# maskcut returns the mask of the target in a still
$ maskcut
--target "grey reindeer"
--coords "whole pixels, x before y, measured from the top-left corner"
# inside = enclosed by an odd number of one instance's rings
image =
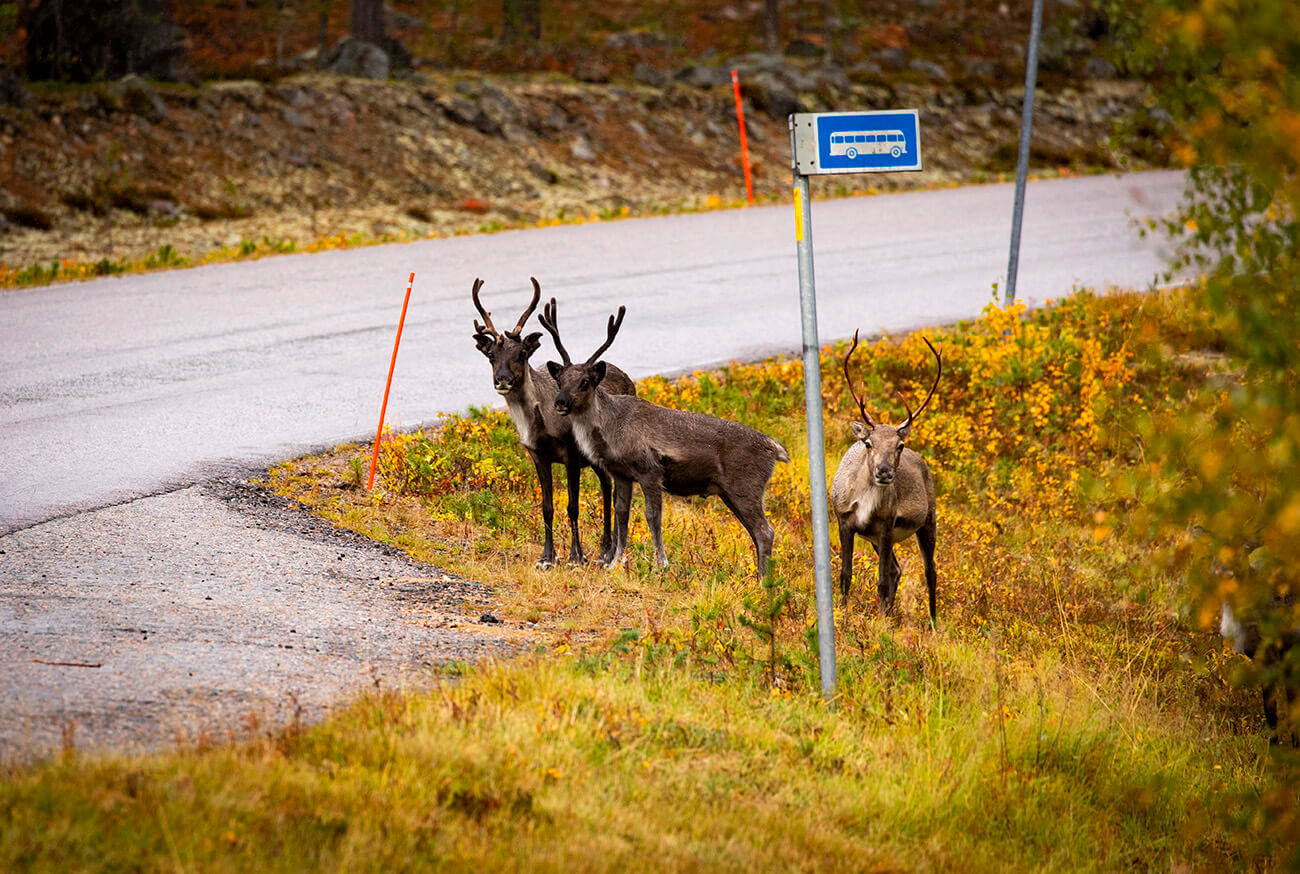
[[[570,421],[554,411],[554,399],[558,389],[548,372],[529,366],[528,359],[540,346],[540,332],[521,335],[525,324],[534,311],[541,296],[540,284],[530,277],[533,287],[532,300],[513,329],[500,333],[478,298],[484,280],[475,279],[471,297],[485,324],[474,321],[476,346],[491,362],[495,390],[504,398],[522,444],[534,464],[541,491],[544,528],[544,546],[537,566],[544,569],[554,566],[552,465],[563,464],[567,475],[568,507],[571,541],[568,562],[583,565],[588,561],[581,545],[578,528],[578,497],[582,469],[592,465],[575,444]],[[611,517],[611,480],[608,474],[596,467],[602,495],[602,525],[601,560],[607,562],[613,549]],[[621,369],[611,366],[609,370],[609,391],[619,394],[635,395],[635,385]]]
[[[632,482],[640,484],[659,567],[669,564],[662,540],[662,498],[664,493],[681,496],[717,495],[750,534],[755,550],[759,577],[763,574],[774,543],[774,532],[764,513],[764,494],[777,461],[789,462],[787,450],[772,438],[746,426],[705,414],[664,408],[641,399],[609,392],[611,369],[598,357],[616,337],[626,310],[620,307],[616,318],[610,315],[606,342],[583,364],[573,364],[562,350],[566,363],[548,362],[547,368],[559,387],[554,400],[556,411],[572,420],[574,434],[583,452],[615,479],[615,545],[608,566],[618,566],[626,551]],[[563,350],[557,329],[543,320],[558,349]]]
[[[858,344],[857,331],[843,364],[846,383],[860,410],[863,421],[850,423],[855,440],[842,458],[832,483],[830,501],[838,520],[841,550],[840,586],[844,605],[848,605],[855,537],[860,536],[872,543],[879,557],[878,593],[886,615],[893,614],[896,594],[902,572],[894,546],[915,534],[924,560],[931,624],[935,623],[937,576],[934,559],[937,530],[935,489],[929,467],[920,455],[904,445],[913,423],[932,398],[942,373],[942,358],[928,339],[924,340],[938,361],[938,371],[929,393],[914,413],[909,406],[907,418],[898,426],[875,423],[867,412],[862,398],[853,387],[849,365]]]

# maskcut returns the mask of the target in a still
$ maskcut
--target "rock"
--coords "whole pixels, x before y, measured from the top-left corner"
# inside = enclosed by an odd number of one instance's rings
[[[580,136],[574,139],[570,147],[570,152],[574,158],[586,162],[594,162],[597,156],[586,137]]]
[[[1107,59],[1095,56],[1088,59],[1084,67],[1084,74],[1088,77],[1094,79],[1114,79],[1118,77],[1118,71],[1115,65]]]
[[[664,88],[671,80],[666,72],[646,62],[640,62],[635,65],[633,73],[634,80],[641,84],[656,88]]]
[[[945,69],[937,63],[931,61],[920,59],[913,59],[907,65],[909,70],[920,73],[933,80],[938,81],[948,81],[950,77]]]
[[[281,111],[282,118],[289,124],[295,127],[306,130],[314,130],[316,126],[312,121],[293,108],[289,107],[285,107]]]
[[[113,108],[111,101],[107,104],[101,95],[93,91],[84,91],[78,95],[77,102],[79,109],[88,114],[103,117]]]
[[[638,51],[649,51],[664,48],[668,45],[668,41],[659,35],[648,31],[627,31],[611,34],[604,40],[607,48],[617,51],[633,50]]]
[[[169,117],[169,112],[165,104],[152,87],[142,78],[134,74],[128,74],[109,88],[110,93],[126,111],[143,117],[155,123],[161,122]]]
[[[600,60],[592,58],[584,58],[574,66],[573,77],[579,81],[592,84],[606,84],[610,81],[611,73],[609,66]]]
[[[711,87],[730,83],[730,71],[719,67],[696,65],[689,65],[677,71],[673,78],[677,81],[697,88],[706,89]]]
[[[390,71],[390,59],[389,54],[376,45],[356,39],[350,36],[345,36],[330,50],[323,62],[322,69],[332,73],[370,79],[387,79]]]
[[[879,63],[869,60],[864,60],[853,65],[847,71],[847,75],[850,80],[856,82],[876,82],[884,77],[884,70]]]
[[[817,70],[815,75],[816,89],[819,93],[829,98],[838,98],[841,94],[846,94],[852,90],[852,83],[845,71],[838,67],[822,67]]]
[[[36,99],[8,69],[0,68],[0,102],[13,107],[22,108],[35,105]]]
[[[320,64],[320,53],[318,47],[314,47],[293,57],[286,62],[288,67],[292,70],[297,71],[301,71],[316,70]]]
[[[447,117],[455,123],[474,128],[485,135],[496,136],[502,133],[502,125],[490,117],[479,104],[473,102],[465,97],[457,96],[446,102],[440,104]]]
[[[787,61],[781,54],[756,52],[742,56],[734,61],[732,66],[742,75],[764,72],[778,74],[787,68]]]
[[[784,120],[792,113],[809,111],[806,105],[801,102],[797,94],[789,89],[769,73],[760,73],[741,82],[742,95],[750,100],[755,107],[777,120]]]
[[[818,90],[819,79],[815,74],[791,67],[787,67],[780,72],[774,75],[793,92],[800,93],[809,93]]]
[[[784,52],[787,56],[807,58],[816,58],[824,55],[824,49],[820,46],[807,40],[799,39],[789,41],[786,46]]]
[[[205,93],[218,103],[228,98],[236,99],[245,104],[250,110],[260,110],[266,98],[266,90],[262,84],[253,80],[234,80],[230,81],[211,83],[205,87]]]
[[[963,68],[966,75],[983,80],[992,80],[997,76],[998,70],[997,64],[990,60],[974,60],[967,61]]]
[[[493,122],[502,127],[509,125],[521,125],[526,121],[524,114],[516,103],[500,88],[486,81],[480,88],[478,102],[481,109]]]
[[[541,181],[549,185],[555,185],[559,180],[558,174],[535,161],[528,163],[527,170],[534,176]]]
[[[875,51],[870,58],[886,70],[897,70],[903,68],[907,62],[907,52],[900,47],[892,46]]]

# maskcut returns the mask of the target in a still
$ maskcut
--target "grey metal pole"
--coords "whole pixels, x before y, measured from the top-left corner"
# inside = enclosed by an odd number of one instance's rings
[[[794,171],[796,228],[802,331],[802,344],[813,536],[814,566],[822,695],[829,700],[834,697],[836,688],[836,663],[834,643],[833,591],[830,576],[830,556],[822,401],[820,381],[820,347],[817,323],[811,228],[809,177]]]
[[[1040,40],[1043,0],[1033,0],[1031,30],[1027,58],[1026,85],[1019,150],[1008,269],[1007,276],[1005,301],[1008,306],[1014,302],[1017,277],[1023,208],[1028,166],[1039,44]]]

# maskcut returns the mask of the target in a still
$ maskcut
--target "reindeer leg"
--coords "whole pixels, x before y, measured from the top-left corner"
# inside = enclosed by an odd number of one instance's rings
[[[601,550],[598,562],[603,565],[607,565],[614,552],[614,541],[612,533],[612,515],[611,511],[613,483],[608,473],[598,467],[592,466],[600,484],[602,500],[602,529]]]
[[[932,628],[937,621],[936,596],[937,584],[937,572],[934,558],[937,536],[937,527],[935,515],[931,513],[924,524],[917,532],[917,540],[923,557],[929,604],[930,619]]]
[[[582,462],[572,450],[566,460],[566,467],[568,502],[567,511],[571,533],[571,544],[568,562],[572,565],[585,565],[587,560],[581,546],[578,526],[579,504],[579,491],[582,468]]]
[[[719,494],[724,503],[751,536],[751,541],[756,551],[757,571],[758,579],[762,579],[766,572],[767,561],[771,554],[774,541],[774,530],[765,516],[761,493],[756,500],[748,498],[738,501],[725,494]]]
[[[645,504],[646,521],[651,533],[655,551],[655,560],[658,567],[663,568],[667,567],[668,561],[662,539],[662,486],[660,480],[642,480],[641,487]]]
[[[543,461],[534,454],[533,459],[540,486],[542,501],[542,511],[544,526],[544,544],[542,554],[536,566],[540,569],[549,569],[553,567],[555,558],[553,540],[553,483],[551,465],[549,461]]]
[[[616,568],[623,559],[627,545],[631,498],[633,484],[631,480],[615,476],[613,489],[614,507],[614,540],[610,556],[605,566],[609,568]]]
[[[844,521],[840,519],[839,524],[841,566],[840,571],[840,585],[842,596],[842,605],[847,609],[849,602],[849,597],[852,573],[852,566],[856,534]]]
[[[878,579],[878,593],[884,613],[888,616],[894,615],[896,582],[893,578],[893,567],[895,563],[892,559],[893,549],[892,531],[886,531],[881,534],[879,543],[875,544],[877,549],[879,570]]]

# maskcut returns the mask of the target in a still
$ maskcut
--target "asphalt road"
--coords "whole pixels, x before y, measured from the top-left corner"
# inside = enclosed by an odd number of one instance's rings
[[[609,357],[635,377],[799,349],[800,331],[792,209],[788,205],[475,236],[263,260],[0,294],[0,533],[223,476],[244,474],[284,458],[373,435],[407,275],[417,274],[387,417],[390,425],[406,428],[473,404],[497,404],[484,362],[469,338],[474,311],[468,294],[474,277],[486,279],[483,298],[501,328],[512,324],[527,300],[530,274],[560,301],[560,322],[570,352],[584,356],[603,339],[605,316],[621,303],[630,311]],[[1013,186],[996,185],[813,203],[813,232],[821,340],[947,322],[978,314],[1005,272]],[[1183,188],[1183,175],[1173,172],[1041,181],[1028,185],[1019,285],[1020,297],[1033,302],[1066,294],[1075,286],[1146,286],[1162,267],[1155,242],[1139,238],[1133,220],[1169,211]],[[548,339],[537,360],[553,356]]]

